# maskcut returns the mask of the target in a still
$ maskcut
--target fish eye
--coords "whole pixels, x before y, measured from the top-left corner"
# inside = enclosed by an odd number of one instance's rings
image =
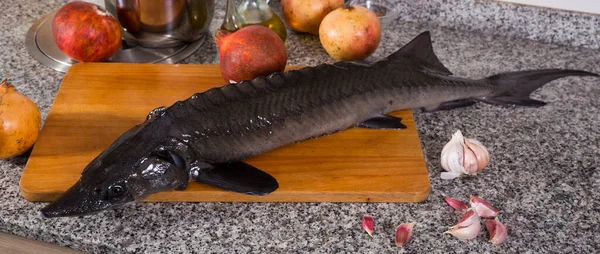
[[[126,190],[124,186],[117,184],[110,186],[109,189],[109,195],[112,197],[118,197],[123,195],[124,193],[125,195]]]

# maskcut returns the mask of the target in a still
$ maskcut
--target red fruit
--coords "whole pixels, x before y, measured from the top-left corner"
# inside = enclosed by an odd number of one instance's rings
[[[215,36],[215,40],[218,46],[220,54],[220,66],[222,75],[225,80],[231,82],[238,82],[244,80],[250,80],[260,76],[268,75],[274,72],[280,72],[284,70],[287,60],[287,53],[282,39],[273,31],[263,26],[257,25],[250,25],[232,33],[224,30],[219,30]]]
[[[102,8],[92,3],[75,1],[64,5],[56,14],[52,23],[52,31],[56,45],[64,54],[77,61],[86,62],[102,61],[106,60],[115,54],[119,49],[121,45],[121,29],[117,20]]]

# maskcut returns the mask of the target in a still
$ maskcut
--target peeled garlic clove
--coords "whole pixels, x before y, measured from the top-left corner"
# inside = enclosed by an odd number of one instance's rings
[[[485,225],[487,230],[489,234],[489,240],[492,244],[492,245],[496,246],[500,244],[506,240],[507,236],[507,230],[504,224],[503,224],[496,218],[494,219],[489,219],[485,221]]]
[[[403,223],[398,226],[396,230],[396,234],[395,243],[397,247],[403,247],[410,239],[412,235],[412,231],[414,226],[416,223]]]
[[[460,212],[461,213],[465,213],[468,209],[469,208],[466,203],[465,203],[461,201],[447,196],[443,196],[443,197],[446,202],[447,203],[456,210]]]
[[[485,200],[479,197],[475,196],[471,196],[470,199],[470,203],[471,207],[480,217],[485,218],[491,218],[491,219],[495,218],[498,214],[498,210]]]
[[[365,231],[366,231],[371,237],[374,230],[374,221],[371,216],[365,215],[362,220],[362,226]]]
[[[475,223],[478,224],[480,223],[480,219],[478,215],[472,210],[468,210],[461,218],[457,224],[451,228],[461,228],[470,226]]]

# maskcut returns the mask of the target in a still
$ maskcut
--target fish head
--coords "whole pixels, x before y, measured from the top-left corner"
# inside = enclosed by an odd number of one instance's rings
[[[162,146],[155,146],[146,142],[138,142],[130,137],[131,133],[125,133],[107,149],[86,166],[81,175],[80,179],[58,199],[41,210],[42,215],[46,217],[81,216],[95,213],[105,210],[119,207],[132,202],[141,200],[153,193],[168,190],[185,188],[189,177],[182,158],[175,153]]]
[[[58,199],[41,210],[42,215],[47,218],[69,216],[77,216],[86,215],[121,206],[136,200],[135,194],[131,191],[132,179],[107,179],[82,177]]]

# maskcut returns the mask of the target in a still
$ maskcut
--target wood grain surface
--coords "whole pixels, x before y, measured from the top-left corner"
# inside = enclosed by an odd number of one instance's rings
[[[66,74],[24,171],[20,183],[22,195],[29,201],[53,201],[78,180],[84,167],[121,134],[131,127],[143,121],[150,110],[160,106],[168,106],[179,100],[183,100],[195,93],[225,84],[217,65],[176,65],[101,63],[83,63],[72,66]],[[278,180],[280,188],[267,196],[253,196],[229,192],[194,182],[190,183],[185,191],[166,191],[149,196],[145,201],[178,201],[201,202],[211,201],[252,202],[420,202],[428,196],[430,188],[428,175],[411,110],[404,110],[392,114],[403,118],[403,122],[408,128],[404,130],[374,130],[354,128],[331,135],[285,146],[256,157],[250,158],[246,162],[271,174]]]
[[[7,254],[84,254],[84,252],[77,251],[72,249],[48,243],[25,238],[14,235],[4,233],[0,232],[0,253]]]

